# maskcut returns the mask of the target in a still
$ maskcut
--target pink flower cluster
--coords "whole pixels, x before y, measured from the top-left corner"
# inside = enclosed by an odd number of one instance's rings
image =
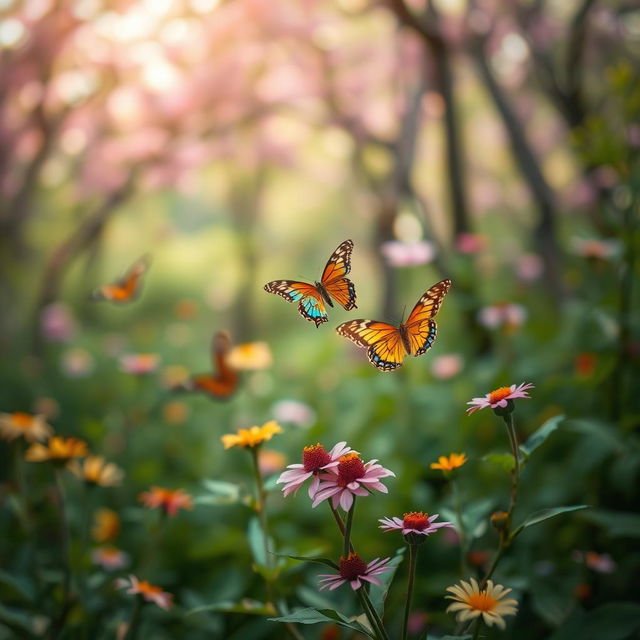
[[[333,508],[342,507],[346,512],[350,509],[356,496],[365,496],[374,490],[385,493],[389,492],[380,479],[396,474],[378,464],[375,459],[365,463],[361,459],[359,453],[352,450],[344,441],[337,443],[329,452],[320,444],[304,447],[302,463],[289,465],[286,471],[281,474],[277,482],[284,483],[283,494],[286,496],[297,491],[307,479],[312,478],[308,492],[314,507],[331,497]]]

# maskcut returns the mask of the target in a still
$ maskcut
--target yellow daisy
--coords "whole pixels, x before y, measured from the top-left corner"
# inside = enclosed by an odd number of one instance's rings
[[[109,486],[119,486],[124,474],[122,470],[113,463],[108,463],[102,456],[90,456],[81,462],[73,460],[69,463],[68,468],[72,473],[90,485]]]
[[[236,434],[229,434],[223,435],[221,439],[226,449],[236,446],[247,448],[252,448],[257,446],[264,442],[269,440],[276,434],[282,433],[283,429],[276,421],[272,420],[259,427],[255,425],[249,429],[239,429]]]
[[[92,528],[92,536],[95,541],[101,543],[112,541],[117,537],[120,531],[120,520],[119,516],[115,511],[105,508],[99,508],[94,515],[94,525]]]
[[[0,413],[0,437],[7,441],[11,441],[19,437],[23,437],[30,442],[39,441],[43,441],[52,435],[53,431],[52,427],[48,425],[42,415],[33,415],[22,412],[15,412],[13,413]]]
[[[453,453],[448,456],[441,456],[438,458],[438,462],[431,463],[430,468],[433,469],[439,469],[443,471],[451,471],[462,466],[467,462],[467,456],[463,453]]]
[[[66,463],[73,458],[84,457],[88,454],[87,443],[74,437],[66,438],[59,436],[54,436],[48,440],[46,445],[35,443],[25,452],[25,460],[32,462],[51,461],[59,463]]]
[[[447,587],[447,591],[453,594],[444,597],[456,601],[447,607],[447,612],[455,612],[457,621],[461,623],[481,617],[488,626],[497,625],[500,629],[504,629],[506,624],[503,618],[508,615],[516,615],[518,602],[514,599],[502,599],[512,590],[488,580],[485,588],[482,590],[474,578],[470,578],[470,583],[461,580],[459,585]]]

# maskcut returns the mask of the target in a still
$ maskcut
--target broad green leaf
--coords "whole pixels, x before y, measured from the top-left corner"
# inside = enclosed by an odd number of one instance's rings
[[[471,539],[476,539],[482,536],[486,532],[488,525],[488,519],[490,514],[494,507],[494,499],[490,498],[466,505],[463,517],[467,532]]]
[[[543,444],[546,440],[559,426],[563,422],[565,417],[562,413],[549,419],[530,436],[524,444],[520,445],[520,450],[526,457],[530,456],[533,451]]]
[[[247,536],[252,555],[256,564],[262,567],[268,568],[269,564],[268,559],[266,554],[267,550],[272,553],[273,551],[273,541],[270,537],[267,542],[267,549],[265,549],[265,544],[263,530],[260,521],[256,516],[249,521]]]
[[[481,459],[499,468],[508,473],[512,471],[514,467],[514,459],[512,454],[507,453],[499,454],[497,453],[487,454]]]
[[[338,612],[331,609],[324,609],[320,610],[312,608],[303,608],[295,611],[287,615],[275,618],[268,619],[275,622],[288,622],[302,624],[323,624],[330,623],[357,631],[363,633],[369,637],[374,637],[368,629],[356,621],[349,619]]]
[[[205,612],[213,612],[240,613],[252,615],[273,616],[276,612],[274,606],[270,603],[265,603],[249,599],[244,599],[238,602],[224,601],[196,607],[187,611],[185,615],[193,615]]]
[[[273,554],[281,557],[290,558],[296,560],[308,562],[312,562],[325,565],[337,570],[339,569],[339,566],[334,562],[331,559],[322,557],[300,556],[288,554]]]
[[[594,509],[581,515],[581,517],[602,527],[606,530],[609,536],[613,538],[624,537],[636,538],[640,537],[640,516],[634,513],[617,511],[600,509]]]
[[[384,604],[392,581],[399,566],[403,559],[406,547],[402,547],[397,550],[395,555],[388,564],[391,569],[377,576],[381,583],[381,587],[372,583],[369,591],[370,599],[376,611],[382,616],[384,612]]]
[[[515,529],[512,535],[513,538],[520,533],[523,529],[547,520],[554,517],[565,513],[590,508],[590,505],[572,505],[568,506],[546,509],[535,512],[526,518],[524,522]]]
[[[569,616],[575,606],[575,597],[572,589],[565,590],[563,591],[559,582],[546,579],[537,579],[531,586],[531,593],[532,607],[539,617],[553,627],[557,627],[563,623]]]
[[[239,486],[232,483],[214,480],[206,479],[201,483],[209,492],[198,497],[194,500],[198,504],[216,505],[237,503],[240,499],[241,495],[241,490]]]

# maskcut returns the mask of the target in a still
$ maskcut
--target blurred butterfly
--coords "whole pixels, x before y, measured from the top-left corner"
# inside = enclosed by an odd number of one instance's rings
[[[432,346],[436,338],[437,326],[434,319],[446,294],[451,286],[451,280],[443,280],[426,291],[412,310],[406,322],[396,327],[385,322],[363,319],[357,319],[339,325],[336,329],[337,333],[350,339],[358,346],[367,348],[367,355],[371,363],[379,369],[385,371],[391,371],[401,366],[406,355],[410,354],[416,357],[424,353]]]
[[[91,298],[98,301],[107,301],[117,303],[126,303],[135,300],[140,294],[142,277],[148,269],[150,265],[150,257],[144,256],[133,264],[123,277],[112,284],[105,285],[94,291]]]
[[[175,389],[176,391],[201,392],[215,399],[227,399],[236,391],[238,384],[238,374],[228,363],[228,357],[231,347],[231,343],[228,333],[220,331],[213,335],[211,346],[211,356],[213,372],[193,375],[190,379]]]
[[[355,286],[346,276],[351,270],[350,259],[354,244],[352,240],[345,240],[337,248],[330,257],[323,271],[320,282],[313,284],[289,280],[278,280],[267,283],[264,287],[266,291],[280,296],[290,302],[298,302],[298,311],[306,319],[315,323],[316,327],[328,320],[325,303],[333,307],[332,298],[345,309],[350,310],[356,307],[356,297]]]

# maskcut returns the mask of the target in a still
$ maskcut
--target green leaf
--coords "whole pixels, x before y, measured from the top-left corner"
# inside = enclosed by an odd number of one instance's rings
[[[515,529],[512,535],[512,539],[524,529],[535,524],[542,522],[561,514],[584,509],[590,508],[590,505],[573,505],[569,506],[546,509],[535,512],[527,517],[524,522]]]
[[[530,436],[524,444],[520,445],[519,450],[527,457],[529,457],[533,451],[543,444],[552,433],[557,430],[560,424],[564,421],[565,417],[562,413],[549,419]]]
[[[3,570],[0,570],[0,593],[5,593],[6,595],[5,587],[8,588],[12,597],[18,596],[22,599],[28,602],[32,602],[35,596],[34,587],[24,576],[14,576]]]
[[[244,599],[238,602],[228,601],[223,601],[193,608],[184,613],[188,616],[206,612],[214,612],[237,613],[252,615],[271,616],[277,612],[271,603],[265,603],[249,599]]]
[[[354,630],[364,634],[372,638],[374,637],[368,629],[356,621],[352,621],[341,614],[331,609],[323,609],[306,608],[299,609],[287,615],[275,618],[268,619],[275,622],[288,622],[302,624],[324,624],[329,623]]]
[[[512,454],[505,453],[501,454],[493,453],[483,456],[482,460],[491,464],[499,468],[510,474],[514,467],[514,459]]]
[[[262,527],[258,518],[254,517],[249,522],[247,535],[254,562],[259,566],[267,568],[269,567],[268,559],[265,550],[264,536]],[[270,537],[267,542],[267,546],[270,551],[273,547],[273,541]]]
[[[273,554],[281,557],[290,558],[296,560],[316,563],[325,565],[330,567],[336,570],[339,570],[339,566],[329,558],[319,557],[301,556],[286,554]]]
[[[548,579],[536,579],[531,588],[532,607],[539,617],[553,627],[558,627],[567,619],[575,606],[575,598],[572,590],[562,590],[557,581],[552,581]]]
[[[594,509],[581,515],[582,518],[600,526],[606,530],[609,536],[613,538],[624,537],[636,538],[640,537],[640,515],[633,513],[600,509]]]
[[[387,565],[392,568],[376,577],[381,581],[381,586],[371,584],[369,593],[371,601],[375,609],[382,618],[384,611],[384,604],[392,581],[399,566],[403,559],[406,547],[402,547],[397,550],[395,555]]]
[[[640,604],[633,602],[612,602],[598,607],[590,611],[586,612],[577,609],[562,627],[556,630],[549,640],[574,640],[578,638],[582,640],[627,640],[638,637],[638,632],[640,628]]]
[[[194,501],[198,504],[214,505],[229,504],[233,504],[239,502],[241,495],[241,490],[239,486],[232,483],[214,480],[206,479],[202,483],[209,493],[197,497]]]

